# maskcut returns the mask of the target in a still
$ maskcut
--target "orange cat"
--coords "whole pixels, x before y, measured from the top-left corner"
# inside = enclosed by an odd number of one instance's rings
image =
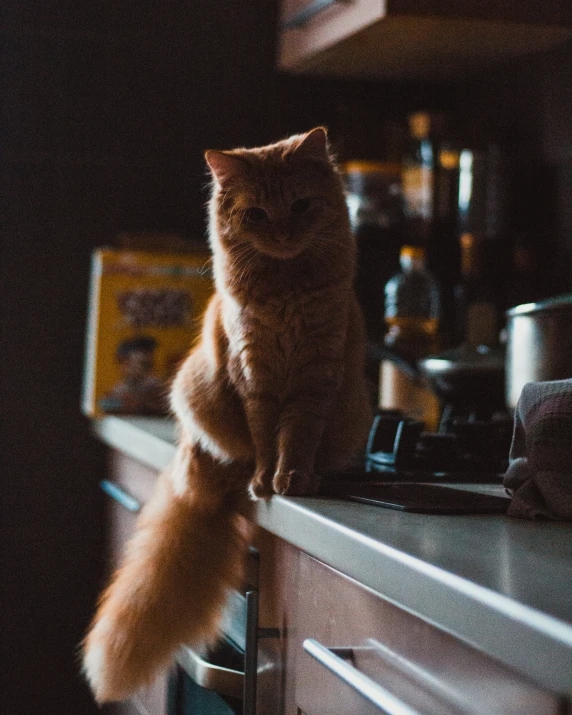
[[[196,644],[215,639],[220,612],[229,588],[240,586],[246,535],[242,513],[247,488],[253,498],[269,498],[273,493],[306,495],[317,489],[316,472],[342,468],[364,443],[371,416],[363,377],[364,340],[361,316],[352,289],[355,255],[341,180],[328,151],[325,129],[319,128],[263,148],[205,153],[213,178],[210,224],[216,291],[205,316],[201,340],[181,367],[172,387],[172,406],[180,425],[180,442],[174,462],[160,478],[156,494],[143,511],[123,565],[104,594],[84,647],[84,668],[98,701],[122,699],[148,681],[182,643]]]

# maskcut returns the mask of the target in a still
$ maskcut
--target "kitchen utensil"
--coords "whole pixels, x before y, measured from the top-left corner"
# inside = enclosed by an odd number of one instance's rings
[[[504,355],[501,349],[481,345],[474,347],[467,344],[453,349],[439,355],[429,356],[418,361],[419,370],[429,381],[435,392],[444,402],[450,415],[444,413],[444,417],[455,416],[466,416],[478,419],[489,419],[495,412],[504,410]]]
[[[524,385],[529,382],[565,379],[572,377],[572,293],[537,302],[520,305],[507,311],[506,384],[506,404],[509,409],[515,408]]]

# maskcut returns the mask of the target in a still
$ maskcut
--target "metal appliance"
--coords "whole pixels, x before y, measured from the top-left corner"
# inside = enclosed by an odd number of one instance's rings
[[[527,382],[566,379],[572,377],[572,293],[543,301],[516,306],[507,312],[506,390],[506,404],[509,409],[515,409],[523,387]]]
[[[482,420],[453,419],[444,432],[424,432],[424,423],[406,418],[400,411],[382,410],[376,415],[370,433],[364,463],[355,465],[353,470],[325,477],[320,487],[320,494],[383,507],[420,513],[449,514],[505,513],[509,500],[502,487],[502,479],[507,467],[513,424],[512,419],[506,415],[497,415],[494,419]]]
[[[417,366],[423,376],[428,379],[432,388],[444,405],[440,424],[445,428],[457,418],[462,418],[468,421],[490,421],[493,415],[504,410],[505,357],[501,349],[483,345],[465,344],[439,355],[429,356],[418,361]]]
[[[251,548],[248,555],[244,592],[232,591],[229,595],[220,626],[222,637],[213,648],[204,653],[198,652],[189,646],[181,646],[175,657],[176,667],[170,678],[168,702],[168,715],[256,715],[257,681],[260,668],[264,668],[264,663],[259,663],[259,639],[280,637],[279,630],[271,628],[260,628],[258,624],[259,602],[259,555],[256,549]]]
[[[447,431],[425,432],[423,422],[408,419],[399,411],[380,411],[374,418],[367,445],[365,470],[370,479],[389,481],[491,483],[499,483],[508,465],[508,458],[513,426],[512,419],[505,415],[487,420],[471,420],[456,418],[447,427]]]

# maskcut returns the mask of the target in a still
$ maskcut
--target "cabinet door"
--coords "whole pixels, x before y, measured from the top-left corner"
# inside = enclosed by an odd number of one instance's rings
[[[509,58],[545,50],[566,40],[571,36],[572,4],[566,0],[545,3],[529,0],[509,3],[504,0],[422,0],[282,0],[280,46],[278,64],[280,68],[288,71],[356,78],[431,79],[449,78],[504,62]]]
[[[109,497],[108,514],[108,540],[109,546],[108,559],[110,573],[120,565],[126,543],[134,532],[139,511],[149,499],[154,489],[158,476],[157,472],[116,451],[110,453],[109,473],[102,485]],[[107,706],[105,712],[115,715],[167,715],[167,674],[161,674],[148,686],[142,689],[126,702]]]
[[[108,553],[109,561],[109,568],[111,572],[117,568],[121,560],[125,545],[134,532],[138,514],[153,492],[158,476],[157,472],[116,451],[111,451],[109,462],[109,473],[106,480],[101,482],[102,487],[110,497],[107,511],[108,521],[107,528],[109,549]]]
[[[296,666],[295,704],[308,715],[377,715],[381,712],[414,715],[557,715],[563,712],[563,699],[539,688],[496,661],[458,639],[400,608],[339,573],[302,553],[299,560],[298,585],[298,621],[293,636]]]
[[[300,552],[289,544],[261,529],[255,529],[254,544],[260,554],[259,589],[260,596],[259,611],[259,627],[278,630],[280,638],[258,638],[257,713],[261,715],[299,715],[295,700],[295,674],[294,663],[295,647],[291,646],[291,637],[296,627],[298,588],[298,565]]]
[[[281,14],[281,29],[279,66],[285,69],[290,69],[296,66],[306,58],[312,56],[382,18],[385,11],[385,0],[283,0]]]

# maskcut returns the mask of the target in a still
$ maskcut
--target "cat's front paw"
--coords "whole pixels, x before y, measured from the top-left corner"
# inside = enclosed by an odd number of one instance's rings
[[[257,469],[253,477],[250,482],[248,489],[250,495],[253,500],[264,499],[268,499],[273,495],[274,491],[272,485],[272,471],[265,469]]]
[[[294,496],[303,496],[313,494],[318,490],[319,482],[315,474],[304,472],[297,470],[278,470],[275,474],[273,480],[273,486],[274,490],[277,494]]]

